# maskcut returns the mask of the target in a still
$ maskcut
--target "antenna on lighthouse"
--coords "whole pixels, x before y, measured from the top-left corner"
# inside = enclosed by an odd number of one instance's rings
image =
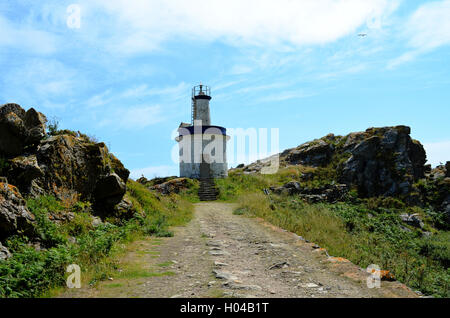
[[[207,85],[203,85],[200,81],[200,85],[195,86],[192,90],[192,112],[191,116],[192,122],[192,126],[196,120],[202,120],[202,125],[206,126],[210,125],[210,115],[209,102],[211,99],[211,94],[210,89]]]

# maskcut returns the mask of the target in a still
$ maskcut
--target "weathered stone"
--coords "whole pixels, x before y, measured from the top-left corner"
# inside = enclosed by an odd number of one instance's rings
[[[91,224],[93,227],[97,227],[103,224],[102,220],[101,219],[101,218],[93,216],[91,218]]]
[[[353,148],[350,143],[346,145],[350,150],[351,157],[343,164],[339,178],[340,181],[350,186],[355,184],[362,196],[377,196],[382,195],[386,196],[401,195],[406,195],[411,191],[412,183],[420,178],[424,177],[426,157],[425,151],[422,145],[418,142],[409,138],[410,128],[405,126],[396,126],[398,127],[371,128],[360,134],[365,137],[361,142],[361,138],[352,138],[358,142]]]
[[[109,175],[98,180],[94,192],[94,196],[96,204],[108,207],[112,207],[117,204],[121,201],[126,191],[126,186],[122,179],[118,175],[113,173]]]
[[[290,151],[286,156],[285,160],[291,164],[300,164],[314,166],[324,166],[329,163],[333,154],[334,150],[334,145],[330,144],[323,140],[319,139],[312,142],[301,145],[295,149]]]
[[[34,196],[50,194],[66,202],[75,202],[79,200],[101,203],[102,208],[107,207],[109,212],[122,212],[133,213],[129,201],[121,201],[126,190],[126,183],[130,173],[116,157],[110,153],[104,143],[95,143],[89,138],[82,134],[68,131],[64,134],[49,137],[44,140],[47,118],[32,107],[27,112],[17,104],[7,104],[0,107],[0,155],[8,160],[5,168],[3,164],[1,173],[8,177],[9,182],[18,187],[23,194]],[[115,211],[114,204],[122,203]]]
[[[174,178],[176,179],[171,179],[167,181],[150,187],[149,189],[158,191],[163,194],[178,193],[182,190],[188,188],[189,186],[189,180],[186,178]]]
[[[115,157],[111,152],[109,155],[111,162],[111,170],[115,173],[122,179],[124,183],[126,183],[129,177],[130,173],[130,171],[124,167],[124,166],[120,160]]]
[[[0,153],[1,153],[7,156],[12,156],[17,155],[23,152],[25,145],[26,133],[26,129],[24,124],[23,119],[25,115],[25,111],[17,104],[6,104],[0,107]]]
[[[8,249],[1,244],[1,241],[0,243],[0,261],[2,261],[6,260],[12,256]]]
[[[53,194],[60,198],[71,196],[79,196],[81,200],[93,201],[95,191],[99,181],[110,173],[111,169],[109,159],[109,153],[107,148],[104,143],[91,143],[82,138],[75,137],[71,135],[60,135],[49,138],[41,143],[38,148],[36,156],[40,167],[44,173],[43,177],[37,179],[37,185],[45,191]]]
[[[292,181],[287,183],[283,186],[286,188],[293,189],[298,192],[302,191],[301,190],[301,186],[299,182],[295,181]]]
[[[20,105],[14,104],[6,104],[0,107],[0,152],[8,156],[16,156],[22,153],[26,147],[36,146],[45,135],[45,128],[46,119],[44,115],[31,108],[26,112]]]
[[[400,217],[402,221],[406,223],[415,227],[422,228],[424,227],[424,224],[418,214],[411,214],[413,215],[405,214],[401,214]]]
[[[41,113],[36,111],[34,108],[30,108],[26,113],[24,117],[24,123],[27,130],[27,134],[26,143],[30,145],[35,145],[39,143],[39,141],[43,139],[46,133],[46,124],[47,120],[45,116]]]
[[[228,272],[223,271],[215,269],[214,271],[213,269],[213,273],[217,279],[231,280],[232,281],[237,280],[237,277]]]
[[[131,201],[125,196],[124,196],[122,200],[114,207],[115,211],[114,215],[119,218],[122,219],[129,219],[133,217],[137,211],[136,210]]]
[[[447,161],[445,166],[446,170],[446,177],[450,177],[450,161]]]
[[[26,193],[30,193],[31,188],[33,180],[44,176],[44,174],[38,165],[37,159],[35,155],[26,155],[14,158],[10,160],[10,166],[7,172],[8,179],[16,186],[18,187],[21,192]]]
[[[345,200],[347,196],[348,192],[348,186],[344,184],[336,184],[326,185],[321,187],[311,188],[302,188],[298,182],[293,181],[287,183],[281,187],[272,187],[270,188],[272,192],[277,194],[294,195],[296,194],[310,203],[327,202],[333,203],[333,202]]]
[[[14,234],[21,232],[27,235],[34,235],[34,229],[33,224],[35,220],[34,216],[28,211],[25,201],[16,187],[6,183],[0,183],[0,240]]]

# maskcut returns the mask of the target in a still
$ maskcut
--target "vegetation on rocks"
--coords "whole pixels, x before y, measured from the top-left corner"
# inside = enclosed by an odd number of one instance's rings
[[[116,269],[115,255],[120,252],[121,243],[128,242],[147,235],[162,236],[170,236],[169,225],[180,225],[190,220],[192,212],[192,204],[175,194],[165,197],[161,197],[136,182],[129,180],[127,195],[136,207],[136,214],[128,220],[109,218],[108,222],[94,223],[92,215],[86,211],[90,204],[86,202],[79,202],[69,207],[64,207],[63,202],[52,196],[45,196],[27,199],[27,207],[36,217],[36,228],[38,235],[38,239],[20,235],[10,236],[4,243],[13,256],[0,263],[0,297],[32,297],[43,296],[50,288],[64,286],[66,277],[65,269],[68,265],[74,263],[81,267],[84,283],[94,284],[98,281],[107,279],[110,273]],[[70,220],[61,222],[51,221],[52,215],[73,213],[74,217]]]
[[[115,256],[121,251],[122,244],[144,236],[171,236],[170,226],[183,224],[191,219],[192,203],[175,193],[164,196],[129,179],[129,172],[104,144],[84,134],[67,130],[60,130],[56,121],[50,122],[47,133],[47,121],[45,116],[33,109],[26,111],[18,104],[7,104],[0,107],[0,297],[32,297],[45,296],[50,289],[65,285],[66,268],[70,263],[81,266],[83,282],[93,284],[108,277],[116,268]]]
[[[269,165],[269,160],[262,160],[230,170],[228,179],[216,180],[220,190],[220,199],[236,201],[240,205],[234,214],[261,217],[276,225],[293,232],[326,249],[330,255],[346,258],[364,268],[371,264],[376,264],[393,274],[396,279],[425,294],[440,297],[450,297],[450,271],[449,267],[450,253],[449,227],[450,223],[450,199],[449,164],[432,169],[425,165],[426,155],[420,143],[409,137],[410,127],[399,127],[372,128],[360,133],[353,133],[345,137],[330,135],[285,151],[279,155],[281,167],[276,174],[268,175],[259,174],[262,168]]]

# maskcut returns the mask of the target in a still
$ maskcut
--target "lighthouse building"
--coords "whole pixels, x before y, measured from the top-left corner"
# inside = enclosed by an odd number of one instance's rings
[[[180,177],[185,177],[199,179],[222,178],[227,176],[226,144],[229,138],[226,134],[226,128],[219,126],[211,126],[210,105],[211,95],[209,86],[199,84],[192,89],[191,123],[181,123],[178,129],[178,135],[176,139],[179,145]]]

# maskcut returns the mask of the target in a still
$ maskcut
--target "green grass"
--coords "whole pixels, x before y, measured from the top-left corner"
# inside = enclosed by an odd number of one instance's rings
[[[282,175],[266,176],[234,176],[221,182],[221,189],[232,189],[224,196],[238,202],[238,207],[233,214],[264,218],[273,224],[302,236],[328,250],[330,255],[344,257],[364,268],[371,264],[377,264],[393,273],[398,280],[425,294],[440,297],[450,297],[449,287],[450,279],[450,232],[436,229],[440,221],[433,210],[416,207],[408,207],[402,202],[393,198],[377,198],[332,204],[307,204],[295,196],[275,195],[265,196],[261,189],[285,181],[285,175],[296,181],[295,170],[291,169],[291,173],[281,170]],[[398,215],[402,213],[418,213],[425,222],[425,230],[434,233],[430,238],[424,237],[419,229],[403,224]]]
[[[113,283],[109,284],[106,284],[105,287],[108,288],[118,288],[123,287],[123,284],[121,283]]]
[[[171,261],[166,261],[168,262],[164,262],[156,265],[159,267],[167,267],[173,264],[173,262]]]
[[[173,276],[177,274],[171,271],[159,272],[151,272],[144,269],[132,269],[121,272],[120,274],[116,275],[117,278],[128,279],[148,278],[153,277]]]
[[[108,219],[109,222],[94,228],[91,223],[91,216],[82,209],[90,203],[78,202],[70,207],[65,207],[62,203],[52,196],[43,196],[36,199],[27,199],[27,207],[36,217],[36,233],[45,249],[38,251],[28,243],[32,240],[25,236],[12,236],[4,243],[13,254],[11,258],[0,263],[0,297],[38,297],[52,294],[51,289],[57,289],[64,285],[67,275],[65,271],[68,265],[74,263],[80,265],[82,272],[82,277],[86,277],[90,285],[106,279],[116,272],[118,265],[116,258],[123,250],[126,244],[148,235],[164,237],[174,235],[169,229],[170,226],[183,225],[191,219],[193,207],[190,202],[178,195],[162,197],[148,190],[143,186],[133,181],[128,181],[128,187],[127,196],[133,203],[137,211],[134,217],[128,220],[113,218]],[[74,219],[69,222],[58,224],[49,220],[49,212],[56,213],[75,213]],[[158,275],[172,275],[167,272],[162,274],[146,273],[147,277]],[[76,242],[68,239],[75,236]]]

